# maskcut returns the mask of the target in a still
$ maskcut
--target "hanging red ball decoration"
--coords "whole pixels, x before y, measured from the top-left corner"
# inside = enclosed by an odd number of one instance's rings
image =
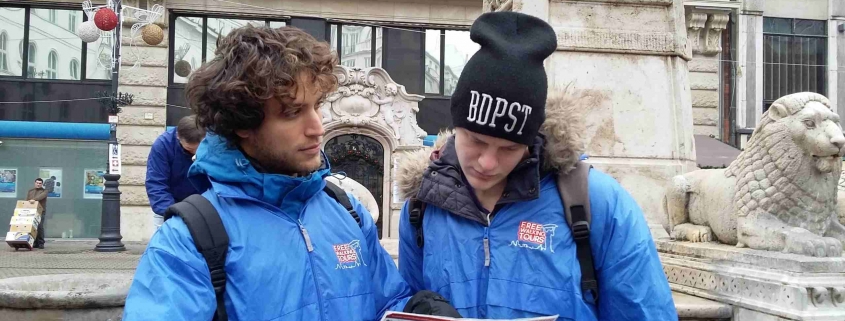
[[[118,22],[118,18],[114,11],[108,8],[102,8],[96,11],[94,18],[94,22],[98,28],[104,31],[111,31],[117,26]]]

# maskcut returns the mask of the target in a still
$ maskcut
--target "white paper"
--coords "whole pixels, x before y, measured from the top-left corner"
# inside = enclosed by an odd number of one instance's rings
[[[459,319],[444,317],[425,315],[397,312],[388,312],[380,321],[471,321],[488,320],[511,321],[556,321],[559,315],[530,318],[506,319],[477,319],[463,318]]]

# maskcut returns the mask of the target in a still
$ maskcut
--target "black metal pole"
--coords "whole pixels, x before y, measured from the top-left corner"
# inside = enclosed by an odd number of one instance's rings
[[[95,251],[104,252],[110,252],[125,251],[125,246],[121,241],[122,237],[120,233],[120,197],[121,193],[118,188],[120,176],[119,174],[111,174],[112,164],[109,156],[107,162],[108,172],[104,175],[105,183],[105,187],[102,194],[101,233],[99,237],[99,243],[95,246]],[[113,54],[114,62],[112,68],[112,89],[109,113],[110,116],[116,116],[118,112],[118,93],[121,39],[120,36],[122,27],[122,13],[121,0],[115,0],[115,6],[113,9],[117,15],[118,24],[114,33]],[[116,136],[116,123],[112,123],[110,118],[110,128],[109,151],[107,155],[111,155],[112,149],[119,145]]]

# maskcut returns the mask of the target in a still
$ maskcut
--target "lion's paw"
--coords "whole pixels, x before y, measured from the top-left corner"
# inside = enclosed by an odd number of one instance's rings
[[[786,234],[786,245],[785,252],[818,257],[837,257],[842,256],[843,244],[837,239],[830,237],[822,237],[800,228],[795,228]]]
[[[710,227],[691,224],[689,223],[686,223],[675,226],[672,231],[671,238],[677,240],[683,241],[698,242],[710,242],[713,240],[712,233]]]

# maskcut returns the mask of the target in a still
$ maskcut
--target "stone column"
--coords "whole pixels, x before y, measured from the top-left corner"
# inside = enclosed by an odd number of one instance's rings
[[[152,233],[152,213],[144,184],[145,180],[147,159],[152,143],[166,128],[166,117],[168,54],[168,45],[167,13],[156,23],[164,30],[164,40],[156,46],[147,45],[139,36],[130,47],[130,40],[125,36],[123,40],[123,59],[119,82],[121,92],[134,94],[134,104],[123,108],[117,128],[118,141],[122,146],[122,176],[120,181],[121,199],[121,232],[124,241],[148,241]],[[126,19],[123,32],[128,33],[135,20]],[[140,64],[133,68],[136,60],[140,60]]]
[[[721,139],[720,122],[720,78],[721,42],[722,32],[726,27],[730,16],[725,12],[706,12],[697,8],[687,9],[686,18],[686,24],[689,43],[693,53],[693,60],[689,63],[694,131],[695,135],[706,135]],[[729,69],[722,72],[730,72]]]
[[[692,54],[687,39],[682,0],[597,0],[589,1],[545,0],[513,0],[507,1],[485,0],[485,10],[506,9],[500,3],[511,6],[512,10],[526,12],[549,22],[556,30],[559,48],[546,63],[550,86],[562,87],[571,84],[577,90],[585,91],[592,96],[594,107],[589,111],[586,141],[591,164],[616,178],[633,196],[642,208],[649,223],[656,227],[666,221],[661,208],[662,189],[670,177],[695,169],[692,113],[687,64]]]

